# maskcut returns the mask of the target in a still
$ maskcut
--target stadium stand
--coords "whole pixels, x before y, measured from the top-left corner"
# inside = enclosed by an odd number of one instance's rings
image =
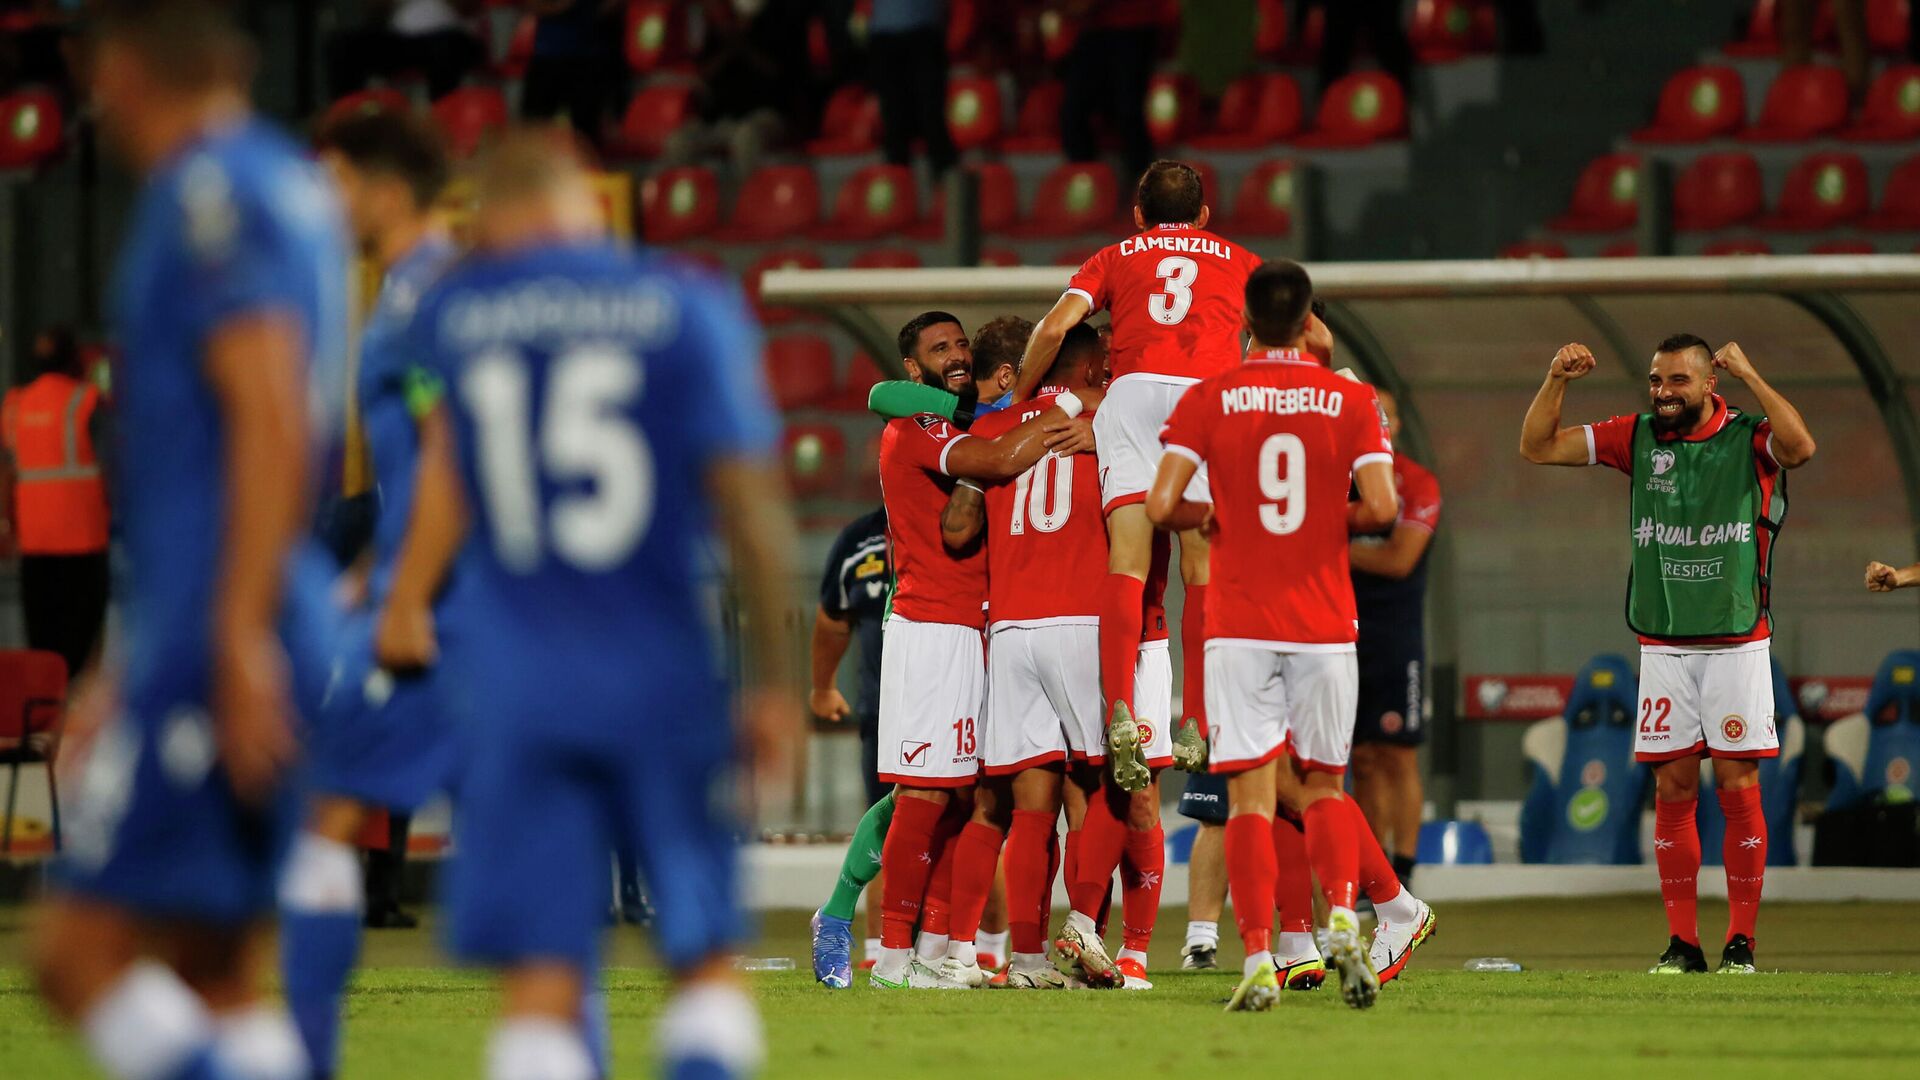
[[[1670,77],[1661,92],[1653,121],[1633,134],[1634,141],[1646,143],[1695,144],[1732,134],[1745,123],[1745,86],[1737,69],[1720,65],[1702,65],[1685,69]]]
[[[1788,174],[1776,210],[1755,222],[1756,227],[1765,230],[1802,231],[1823,231],[1852,222],[1867,212],[1870,198],[1867,169],[1863,160],[1854,153],[1816,153],[1796,163]]]
[[[45,767],[51,807],[54,848],[58,850],[61,834],[59,803],[53,762],[56,734],[65,706],[67,691],[66,664],[58,654],[42,650],[0,649],[0,763],[9,767],[8,789],[4,822],[0,824],[0,854],[13,851],[15,815],[22,766],[37,763]]]
[[[866,240],[900,232],[915,224],[919,218],[916,181],[910,168],[892,165],[868,165],[862,167],[844,182],[836,194],[831,216],[813,232],[819,240]]]
[[[1750,221],[1761,213],[1764,203],[1764,192],[1759,164],[1752,155],[1740,152],[1719,152],[1701,155],[1676,180],[1673,201],[1675,226],[1682,231],[1714,230]]]
[[[1783,69],[1770,85],[1757,122],[1737,133],[1739,139],[1749,142],[1802,142],[1837,131],[1848,121],[1849,99],[1845,78],[1838,68],[1808,63]]]
[[[797,237],[811,230],[818,222],[820,210],[820,193],[815,173],[804,164],[764,165],[748,175],[736,196],[730,218],[716,233],[716,239],[733,242],[767,242]]]
[[[669,138],[695,118],[693,87],[683,84],[664,84],[645,87],[632,97],[623,115],[617,137],[608,147],[615,157],[651,158],[659,156],[666,148]]]
[[[1899,801],[1910,800],[1916,787],[1915,767],[1920,764],[1920,650],[1898,650],[1888,655],[1877,668],[1865,711],[1830,724],[1824,735],[1825,752],[1835,769],[1835,780],[1825,806],[1830,812],[1856,806],[1886,794]]]
[[[1286,72],[1274,72],[1244,76],[1231,82],[1222,93],[1213,121],[1207,129],[1187,140],[1192,148],[1208,151],[1230,151],[1257,150],[1288,139],[1298,132],[1304,117],[1304,105],[1298,83]]]
[[[1054,238],[1083,233],[1111,233],[1118,227],[1118,184],[1112,168],[1104,163],[1064,163],[1049,171],[1041,182],[1029,213],[1006,232],[1010,234],[1030,238]]]
[[[1594,657],[1578,672],[1562,718],[1537,721],[1527,729],[1522,748],[1535,769],[1533,785],[1522,807],[1520,822],[1521,858],[1527,863],[1576,864],[1634,864],[1643,861],[1639,844],[1640,812],[1651,788],[1651,771],[1633,761],[1636,674],[1624,658],[1614,654]]]
[[[803,497],[829,493],[843,483],[846,454],[846,440],[839,428],[828,424],[796,423],[788,426],[783,442],[788,483],[795,493]]]
[[[643,234],[650,243],[670,245],[701,237],[711,232],[718,226],[720,215],[720,199],[717,179],[713,170],[700,166],[682,166],[668,169],[646,179],[640,186],[640,203]]]
[[[1878,207],[1858,222],[1861,228],[1871,231],[1920,231],[1920,155],[1908,159],[1896,167],[1884,185]]]
[[[1642,162],[1640,156],[1629,154],[1609,154],[1596,159],[1584,169],[1565,214],[1552,220],[1548,227],[1556,231],[1588,233],[1615,232],[1632,227],[1638,219],[1639,193],[1638,188]]]
[[[771,338],[766,345],[765,362],[769,386],[777,406],[784,411],[824,405],[834,393],[836,386],[835,362],[831,343],[813,334],[789,334]]]
[[[962,75],[949,80],[946,112],[949,134],[957,150],[963,153],[991,146],[1000,138],[1003,104],[999,84],[990,77]]]
[[[1394,80],[1379,72],[1363,71],[1345,76],[1328,88],[1320,103],[1312,130],[1295,141],[1302,147],[1329,149],[1365,147],[1380,141],[1401,138],[1407,133],[1407,111],[1404,91]]]
[[[1870,87],[1858,122],[1839,131],[1837,137],[1853,141],[1885,143],[1911,141],[1920,137],[1920,65],[1903,64],[1887,68],[1876,77]]]
[[[1235,195],[1231,212],[1222,229],[1259,236],[1285,236],[1293,230],[1293,214],[1296,204],[1295,163],[1290,161],[1269,161],[1258,165],[1244,176]]]
[[[878,98],[863,86],[845,85],[836,90],[828,100],[821,122],[822,137],[809,140],[805,145],[807,154],[818,156],[854,156],[872,153],[880,142],[880,111]]]
[[[453,91],[433,103],[432,114],[445,136],[449,149],[458,157],[470,156],[480,146],[487,134],[507,126],[509,114],[507,99],[496,86],[466,86]]]
[[[25,88],[0,98],[0,169],[31,168],[46,162],[57,153],[62,144],[64,128],[63,112],[59,99],[52,91],[42,88]]]

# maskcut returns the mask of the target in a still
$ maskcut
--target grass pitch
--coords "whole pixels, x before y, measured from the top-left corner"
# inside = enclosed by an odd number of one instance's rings
[[[1278,1010],[1261,1016],[1220,1013],[1235,973],[1181,973],[1176,969],[1184,911],[1163,912],[1152,993],[881,992],[865,987],[830,994],[810,982],[804,918],[784,913],[770,918],[754,954],[792,956],[799,971],[753,975],[769,1031],[769,1077],[981,1077],[1020,1069],[1044,1076],[1269,1075],[1294,1069],[1408,1077],[1727,1075],[1740,1077],[1905,1074],[1920,1055],[1920,904],[1771,904],[1762,910],[1758,961],[1769,973],[1749,978],[1654,978],[1641,974],[1665,944],[1659,901],[1649,896],[1445,905],[1436,936],[1368,1013],[1349,1011],[1331,990],[1285,995]],[[484,975],[439,968],[430,933],[372,932],[349,1005],[343,1075],[398,1080],[477,1077],[495,998]],[[50,1024],[18,966],[23,918],[0,911],[0,1077],[35,1080],[93,1076],[73,1042]],[[648,1075],[650,1025],[666,990],[636,932],[614,934],[608,983],[617,1071],[626,1076]],[[1476,974],[1460,970],[1466,958],[1487,955],[1512,956],[1530,969],[1520,974]],[[1725,906],[1708,902],[1701,912],[1706,939],[1717,941]],[[1229,942],[1222,959],[1237,970],[1237,946]]]

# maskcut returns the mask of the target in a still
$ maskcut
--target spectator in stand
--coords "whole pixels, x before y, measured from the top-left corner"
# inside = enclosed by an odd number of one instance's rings
[[[1360,35],[1364,31],[1380,68],[1391,77],[1411,96],[1413,55],[1401,21],[1402,7],[1400,0],[1319,0],[1325,11],[1325,37],[1319,59],[1319,88],[1322,93],[1351,70]],[[1300,8],[1303,19],[1306,5]]]
[[[1870,75],[1864,0],[1831,0],[1839,51],[1840,66],[1853,100],[1857,103],[1864,97]],[[1786,67],[1811,63],[1816,0],[1782,0],[1779,17],[1782,65]]]
[[[619,0],[525,0],[523,8],[538,19],[532,51],[522,85],[522,115],[529,120],[548,120],[564,112],[577,134],[595,146],[601,145],[603,125],[621,82],[620,62],[621,22],[625,5]]]
[[[57,653],[65,660],[70,677],[78,674],[92,657],[104,622],[109,585],[107,488],[95,447],[103,444],[106,415],[99,390],[88,378],[74,333],[60,326],[39,334],[33,348],[34,378],[6,394],[0,406],[0,448],[11,461],[12,496],[0,501],[0,548],[19,551],[21,601],[28,647]]]
[[[1164,5],[1158,0],[1072,0],[1064,5],[1064,14],[1075,22],[1079,31],[1066,62],[1060,125],[1063,148],[1069,161],[1086,162],[1099,159],[1099,146],[1093,123],[1095,115],[1103,116],[1108,131],[1120,140],[1126,177],[1138,177],[1156,158],[1146,122],[1146,98],[1159,36],[1158,28]]]
[[[935,179],[945,174],[958,157],[946,125],[945,106],[948,65],[946,50],[946,0],[874,0],[869,26],[868,52],[872,85],[880,102],[883,148],[889,164],[910,165],[913,139],[920,138],[925,143],[929,166]]]
[[[335,98],[362,89],[375,77],[391,80],[404,73],[415,72],[425,77],[429,95],[436,99],[459,87],[466,76],[485,60],[485,48],[467,21],[481,6],[480,0],[373,0],[362,8],[369,14],[363,26],[333,34],[326,45],[329,87]]]
[[[702,123],[685,127],[668,138],[667,157],[673,161],[689,161],[715,154],[727,155],[740,176],[751,170],[766,150],[792,143],[812,131],[818,121],[819,95],[805,50],[794,45],[806,39],[813,5],[806,0],[704,0],[703,13],[707,33],[700,61]]]

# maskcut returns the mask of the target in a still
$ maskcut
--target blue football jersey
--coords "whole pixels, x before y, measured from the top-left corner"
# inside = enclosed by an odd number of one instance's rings
[[[422,367],[412,354],[408,331],[414,314],[426,291],[456,259],[459,252],[446,238],[435,235],[425,238],[387,270],[362,332],[356,390],[361,422],[379,500],[371,544],[373,560],[372,595],[377,598],[385,595],[410,515],[419,442],[416,410]]]
[[[710,519],[705,473],[718,458],[771,456],[780,430],[765,390],[758,331],[736,287],[669,259],[600,243],[545,246],[503,256],[473,256],[448,272],[423,301],[414,321],[415,345],[445,382],[473,518],[464,560],[460,668],[468,680],[477,720],[555,726],[695,725],[724,735],[724,711],[709,708],[720,686],[707,609]]]
[[[120,357],[116,372],[116,499],[126,553],[125,630],[126,693],[135,713],[163,704],[154,697],[193,697],[205,689],[210,612],[222,546],[226,494],[221,414],[204,370],[207,340],[224,322],[253,312],[281,312],[293,317],[304,340],[316,435],[335,424],[343,395],[348,261],[340,212],[329,187],[302,149],[262,122],[250,120],[202,135],[152,173],[139,197],[114,282],[113,315]]]

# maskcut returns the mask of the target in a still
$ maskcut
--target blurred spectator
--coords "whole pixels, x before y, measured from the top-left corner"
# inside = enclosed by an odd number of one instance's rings
[[[480,0],[370,0],[367,20],[361,27],[332,34],[326,45],[329,89],[334,98],[362,89],[374,76],[390,80],[407,73],[417,73],[425,78],[430,96],[436,99],[459,87],[466,75],[483,62],[486,49],[465,20],[482,6]]]
[[[1322,93],[1351,69],[1363,30],[1381,70],[1393,78],[1410,98],[1413,54],[1403,28],[1401,0],[1319,0],[1325,10],[1325,36],[1319,60],[1319,87]]]
[[[1061,138],[1067,159],[1077,162],[1094,161],[1099,155],[1094,116],[1103,116],[1108,132],[1119,139],[1126,170],[1124,189],[1152,163],[1154,152],[1146,121],[1146,96],[1158,43],[1160,19],[1164,5],[1158,0],[1068,0],[1063,12],[1079,29],[1066,63],[1061,114]]]
[[[946,125],[945,106],[948,65],[946,50],[946,0],[874,0],[869,26],[868,52],[872,84],[881,106],[883,150],[889,164],[910,165],[913,139],[924,139],[930,169],[936,179],[952,166],[957,156]]]
[[[1864,0],[1832,0],[1831,4],[1840,55],[1840,68],[1855,103],[1864,98],[1869,78],[1869,63]],[[1804,65],[1812,61],[1813,30],[1816,0],[1782,0],[1780,11],[1781,62],[1785,66]]]
[[[721,152],[729,156],[738,173],[748,172],[767,149],[797,141],[811,133],[818,117],[819,93],[809,67],[806,49],[795,46],[806,39],[814,4],[806,0],[705,0],[703,11],[706,33],[699,63],[701,82],[701,124],[688,126],[668,138],[667,158],[683,162]]]
[[[8,392],[0,406],[0,446],[12,460],[13,490],[0,515],[0,546],[13,546],[20,554],[21,601],[28,647],[56,652],[65,660],[70,675],[77,674],[94,652],[104,620],[108,593],[108,511],[105,479],[94,446],[105,443],[102,428],[106,418],[99,390],[88,378],[73,331],[58,327],[42,332],[33,344],[33,380]]]
[[[575,131],[597,147],[601,142],[603,122],[611,108],[620,83],[621,20],[625,5],[619,0],[525,0],[524,9],[538,18],[533,47],[522,85],[522,113],[527,119],[545,120],[565,112]]]

